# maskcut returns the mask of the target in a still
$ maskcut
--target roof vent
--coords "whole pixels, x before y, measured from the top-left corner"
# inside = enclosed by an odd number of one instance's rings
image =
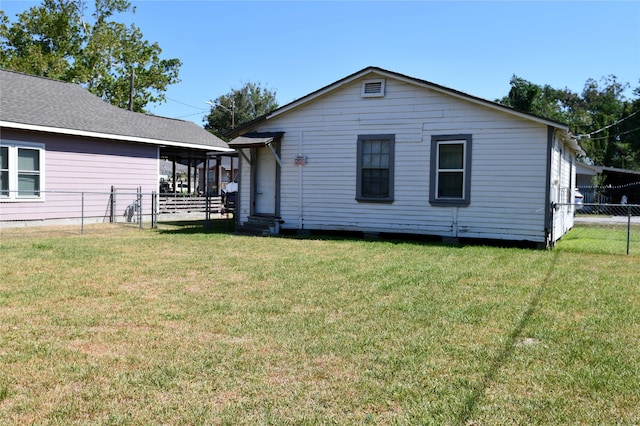
[[[373,79],[371,80],[364,80],[362,84],[361,97],[383,97],[385,93],[385,79]]]

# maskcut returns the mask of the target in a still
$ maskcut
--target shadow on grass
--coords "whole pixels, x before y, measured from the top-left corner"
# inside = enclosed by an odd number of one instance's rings
[[[535,249],[537,244],[529,242],[501,240],[455,238],[449,240],[440,236],[405,233],[364,233],[360,231],[337,231],[333,230],[325,231],[318,230],[299,232],[295,230],[282,230],[279,235],[264,238],[280,238],[298,240],[351,241],[380,242],[409,245],[444,246],[455,248],[462,248],[466,246],[484,246],[506,248]],[[203,220],[164,221],[158,224],[158,232],[165,234],[182,234],[186,235],[201,234],[236,234],[234,218],[211,219],[207,222]],[[253,235],[240,233],[237,235]]]
[[[299,232],[288,230],[281,230],[281,234],[263,237],[258,238],[273,238],[299,240],[346,241],[361,241],[374,243],[381,242],[396,244],[405,244],[449,246],[459,248],[463,246],[443,242],[441,237],[406,234],[376,234],[375,236],[367,235],[357,231],[327,231]],[[159,223],[157,231],[162,234],[181,234],[185,235],[204,234],[228,234],[256,236],[250,233],[235,232],[235,224],[232,218],[210,220],[208,224],[203,220],[164,221]]]
[[[157,231],[162,234],[233,234],[235,231],[235,224],[233,218],[223,219],[199,220],[167,221],[160,222],[159,221]]]
[[[458,416],[458,424],[463,425],[469,424],[476,407],[484,395],[486,390],[494,381],[497,373],[510,359],[518,341],[532,316],[538,308],[539,303],[555,269],[559,253],[555,250],[552,262],[544,278],[532,296],[527,307],[524,311],[519,321],[509,335],[503,346],[491,362],[482,379],[472,390],[465,400],[462,408]]]
[[[298,239],[341,240],[382,242],[407,245],[442,246],[454,248],[463,248],[469,246],[483,246],[501,248],[534,249],[538,248],[537,243],[525,241],[498,240],[494,239],[462,238],[450,238],[436,235],[407,233],[393,233],[387,232],[370,234],[359,231],[320,231],[316,230],[300,235],[286,231],[282,236]]]
[[[286,231],[286,230],[275,236],[261,237],[262,238],[275,238],[299,240],[349,241],[384,242],[396,244],[441,245],[456,247],[462,247],[458,245],[449,244],[442,242],[442,238],[438,237],[414,235],[407,234],[402,236],[395,234],[372,236],[363,235],[363,232],[335,231],[319,231],[299,233],[295,231]],[[235,224],[232,218],[227,219],[212,219],[208,223],[204,220],[163,221],[158,223],[157,231],[162,234],[181,234],[185,235],[204,234],[236,234],[235,229]],[[241,232],[236,235],[252,235]]]

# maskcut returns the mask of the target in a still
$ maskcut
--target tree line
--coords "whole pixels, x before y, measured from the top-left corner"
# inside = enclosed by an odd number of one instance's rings
[[[619,168],[640,170],[640,86],[633,91],[634,99],[627,99],[624,94],[630,87],[628,83],[619,82],[614,75],[604,77],[599,81],[592,79],[587,80],[581,93],[576,93],[566,88],[557,89],[547,85],[538,85],[514,75],[510,81],[510,90],[508,95],[496,101],[515,109],[569,125],[570,129],[588,155],[580,160],[586,163]]]
[[[13,22],[0,10],[0,68],[82,84],[91,92],[114,105],[143,113],[148,104],[164,102],[167,87],[178,82],[181,62],[178,58],[162,59],[160,46],[145,39],[139,27],[118,22],[115,17],[123,13],[136,13],[129,0],[95,0],[90,14],[85,0],[43,0],[42,4],[18,14]],[[624,94],[630,87],[628,83],[621,82],[613,75],[598,80],[588,79],[581,93],[536,84],[515,75],[510,79],[510,92],[497,102],[524,112],[567,124],[588,155],[581,160],[587,163],[622,168],[640,170],[640,86],[632,92],[633,99],[627,99]],[[234,89],[211,102],[211,109],[203,119],[204,127],[222,138],[233,128],[246,123],[277,108],[276,92],[257,83],[249,82],[239,89]]]

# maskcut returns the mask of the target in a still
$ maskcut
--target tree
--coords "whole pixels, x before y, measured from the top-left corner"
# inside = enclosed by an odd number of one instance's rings
[[[612,75],[597,81],[593,79],[588,79],[581,94],[574,93],[568,89],[555,89],[547,85],[543,86],[537,85],[514,75],[510,81],[511,87],[509,94],[497,101],[511,107],[543,117],[568,124],[573,134],[577,135],[582,146],[587,153],[588,160],[596,164],[615,167],[640,169],[640,99],[628,102],[623,93],[630,85],[618,82],[616,77]],[[633,93],[640,97],[640,88]]]
[[[624,168],[640,170],[640,85],[633,92],[637,98],[627,104],[627,107],[623,113],[625,118],[616,126],[616,133],[619,139],[619,143],[626,149],[624,162],[621,166]]]
[[[208,115],[203,118],[205,124],[204,128],[220,137],[224,137],[226,133],[235,128],[272,111],[278,107],[275,90],[271,90],[261,87],[260,83],[247,82],[241,89],[233,89],[227,94],[221,96],[212,101],[211,109]]]
[[[79,53],[84,39],[82,23],[75,4],[68,2],[45,0],[42,6],[32,8],[17,16],[19,21],[10,24],[9,20],[4,14],[0,29],[0,64],[5,68],[30,74],[43,76],[67,81],[75,79],[72,62]]]
[[[624,90],[628,88],[628,84],[620,84],[614,75],[601,79],[604,88],[596,81],[592,79],[587,80],[582,93],[582,97],[588,117],[585,123],[581,123],[581,127],[576,126],[579,135],[586,135],[580,141],[594,163],[609,166],[624,168],[627,161],[625,151],[629,148],[619,141],[616,126],[617,121],[624,118],[624,113],[628,108],[628,104],[623,95]]]
[[[515,75],[513,75],[510,81],[511,88],[508,95],[497,101],[521,111],[526,112],[557,121],[565,121],[571,114],[570,110],[576,107],[575,102],[577,99],[574,94],[567,89],[557,90],[548,85],[542,86],[532,83]]]
[[[181,63],[178,59],[160,59],[161,49],[157,43],[150,43],[144,39],[141,30],[134,25],[127,26],[112,19],[117,13],[135,12],[128,0],[95,0],[95,9],[87,21],[84,0],[44,0],[41,6],[33,7],[17,16],[17,22],[11,23],[3,13],[0,20],[0,66],[8,69],[85,85],[88,90],[107,101],[122,108],[129,108],[131,77],[134,76],[133,110],[143,112],[147,104],[164,101],[167,86],[179,82],[178,74]]]

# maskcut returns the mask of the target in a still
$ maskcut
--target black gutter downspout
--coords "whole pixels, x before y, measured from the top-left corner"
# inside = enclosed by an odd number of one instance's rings
[[[552,208],[550,200],[551,182],[551,172],[553,149],[554,136],[555,130],[552,126],[547,126],[547,158],[546,173],[545,196],[545,205],[544,209],[545,215],[544,222],[545,230],[546,248],[553,245],[553,240],[552,229],[553,225],[552,220]]]

